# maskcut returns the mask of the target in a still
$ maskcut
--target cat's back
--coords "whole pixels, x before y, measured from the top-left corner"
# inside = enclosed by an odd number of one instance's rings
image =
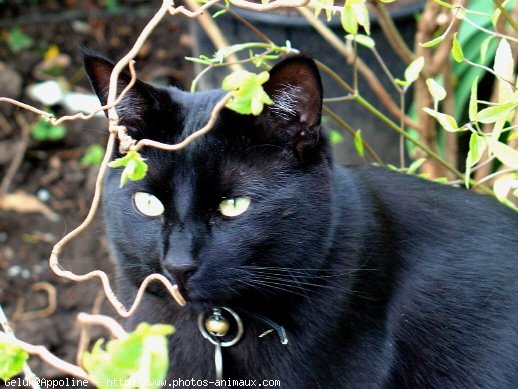
[[[375,246],[376,236],[382,236],[386,243],[372,255],[370,266],[378,266],[377,261],[385,263],[395,286],[392,291],[387,309],[387,336],[395,349],[394,357],[397,361],[392,368],[392,387],[415,387],[428,384],[435,379],[435,387],[452,387],[511,388],[518,383],[518,255],[518,214],[489,197],[378,168],[336,168],[338,202],[344,204],[353,201],[362,222],[370,227],[365,229],[365,244]],[[428,379],[422,382],[417,371]]]

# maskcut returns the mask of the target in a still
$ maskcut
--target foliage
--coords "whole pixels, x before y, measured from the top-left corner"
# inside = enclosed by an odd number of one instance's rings
[[[31,37],[27,35],[22,31],[20,27],[14,27],[9,31],[8,40],[8,45],[10,49],[13,53],[17,53],[32,46],[34,41]]]
[[[86,165],[100,165],[102,162],[104,155],[104,149],[101,145],[97,144],[93,144],[89,146],[88,146],[84,153],[82,158],[81,159],[81,164]]]
[[[222,83],[222,88],[228,91],[232,91],[232,98],[227,102],[226,107],[241,114],[248,114],[259,115],[262,111],[265,104],[269,105],[273,103],[269,96],[267,95],[262,86],[269,78],[269,72],[264,72],[256,74],[245,71],[240,71],[231,74],[224,79]]]
[[[148,166],[143,157],[136,151],[129,151],[126,155],[113,161],[107,165],[112,168],[125,167],[121,175],[120,187],[124,186],[129,180],[136,181],[140,180],[145,177],[148,170]]]
[[[55,141],[63,139],[66,135],[67,132],[65,127],[62,125],[54,125],[49,122],[41,117],[31,129],[31,135],[35,140],[42,141]]]
[[[16,346],[9,342],[5,341],[0,341],[0,379],[7,380],[15,376],[21,372],[23,368],[24,362],[28,359],[29,355],[19,347]]]
[[[94,346],[91,352],[86,352],[83,356],[83,366],[100,389],[117,387],[124,388],[133,388],[137,387],[150,389],[162,387],[160,382],[164,380],[168,369],[168,349],[166,336],[174,333],[174,328],[170,325],[140,323],[136,330],[124,338],[108,341],[105,348],[102,347],[105,340],[99,339]]]

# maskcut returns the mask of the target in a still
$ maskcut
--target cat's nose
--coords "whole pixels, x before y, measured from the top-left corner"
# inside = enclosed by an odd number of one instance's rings
[[[173,264],[167,263],[164,267],[169,274],[173,277],[179,287],[180,291],[186,291],[186,284],[188,279],[195,271],[197,267],[195,264]]]

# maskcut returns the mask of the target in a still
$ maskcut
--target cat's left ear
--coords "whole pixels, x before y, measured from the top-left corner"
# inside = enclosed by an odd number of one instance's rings
[[[126,124],[135,124],[139,122],[145,122],[147,116],[155,105],[157,100],[156,96],[159,91],[155,88],[139,80],[137,80],[131,89],[126,93],[124,98],[116,107],[121,123]],[[87,52],[84,55],[84,64],[86,72],[95,91],[102,105],[106,105],[108,95],[110,79],[114,64],[108,60],[96,54]],[[120,94],[125,87],[131,82],[131,76],[126,72],[121,72],[118,78],[117,94]],[[106,116],[108,111],[105,111]]]
[[[323,93],[321,79],[316,64],[312,59],[300,56],[285,59],[270,70],[270,79],[262,86],[273,101],[272,105],[266,106],[262,116],[269,131],[273,131],[275,136],[280,136],[283,140],[288,142],[300,152],[306,147],[314,145],[320,137],[320,127]]]

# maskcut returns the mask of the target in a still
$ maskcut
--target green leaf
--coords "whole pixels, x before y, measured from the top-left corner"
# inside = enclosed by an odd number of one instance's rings
[[[482,110],[477,114],[477,121],[481,123],[493,123],[497,121],[502,118],[504,118],[513,110],[518,106],[517,102],[511,102],[507,103],[501,104],[489,107]]]
[[[453,37],[452,47],[451,52],[453,57],[456,62],[462,62],[464,57],[462,47],[460,43],[457,38],[457,33],[455,33]]]
[[[515,65],[511,47],[506,39],[501,39],[496,50],[493,69],[498,76],[498,100],[496,101],[503,103],[513,99],[513,86],[508,81],[514,79],[514,71]]]
[[[486,143],[483,137],[474,132],[471,134],[469,144],[469,150],[467,154],[466,161],[466,167],[464,181],[466,188],[469,188],[471,169],[476,163],[478,163],[482,155],[486,148]]]
[[[360,129],[355,132],[354,141],[355,147],[358,153],[361,157],[364,157],[364,146],[361,134],[361,130]]]
[[[24,364],[29,357],[28,353],[19,347],[7,341],[0,341],[0,378],[4,380],[8,380],[20,373],[21,373]]]
[[[343,142],[344,139],[343,134],[336,130],[331,130],[329,134],[329,139],[331,143],[331,144],[335,145]]]
[[[370,35],[370,20],[368,10],[364,0],[346,0],[347,2],[351,1],[354,12],[356,16],[357,23],[363,27],[367,35]]]
[[[220,16],[226,13],[228,11],[225,9],[223,9],[218,11],[212,15],[212,18],[215,19]]]
[[[20,27],[14,27],[9,31],[8,40],[7,42],[10,49],[13,53],[17,53],[32,46],[34,41],[30,36],[24,34]]]
[[[453,9],[454,7],[453,5],[440,0],[433,0],[440,5],[449,9]]]
[[[411,85],[408,81],[399,79],[400,78],[396,78],[395,81],[395,83],[401,86],[406,87],[410,86]]]
[[[489,45],[494,37],[493,36],[489,36],[483,41],[480,47],[480,61],[485,64]]]
[[[405,77],[405,80],[410,84],[411,84],[417,80],[424,66],[425,61],[423,56],[417,58],[410,63],[406,69],[404,73]]]
[[[426,48],[433,47],[437,45],[443,41],[445,39],[446,35],[443,34],[427,42],[423,43],[419,43],[420,45],[421,46]]]
[[[514,173],[515,174],[505,174],[495,179],[493,186],[493,191],[498,199],[503,202],[505,202],[510,192],[514,189],[514,190],[518,189],[518,174]]]
[[[55,126],[49,122],[42,118],[41,117],[31,129],[31,135],[35,140],[42,141],[55,141],[63,139],[66,135],[66,128],[61,125]]]
[[[92,144],[86,149],[81,159],[81,164],[86,165],[101,165],[102,161],[104,157],[104,149],[101,145],[97,144]]]
[[[347,1],[341,13],[341,17],[340,18],[341,24],[345,31],[355,36],[358,32],[358,22],[352,6]]]
[[[84,367],[100,389],[111,388],[114,382],[127,382],[126,388],[142,387],[147,388],[157,388],[161,387],[160,383],[165,379],[169,365],[168,356],[168,343],[166,337],[174,332],[174,326],[160,324],[152,325],[145,323],[140,323],[136,330],[124,338],[109,341],[104,349],[102,339],[95,344],[91,352],[85,352],[82,362]]]
[[[477,98],[478,92],[477,90],[478,86],[478,77],[476,77],[472,82],[470,98],[469,105],[469,119],[472,123],[473,122],[477,121],[478,103],[478,96]]]
[[[374,48],[375,46],[375,41],[370,37],[366,35],[361,34],[351,35],[353,34],[349,34],[345,36],[346,39],[350,41],[355,41],[359,44],[365,47],[370,48]]]
[[[143,179],[147,173],[148,167],[147,163],[145,161],[137,151],[129,151],[125,156],[117,159],[109,163],[108,166],[112,168],[125,167],[121,175],[120,187],[123,187],[129,180],[136,181]]]
[[[421,166],[426,160],[426,158],[420,158],[412,162],[407,171],[408,174],[414,174]]]
[[[489,147],[492,153],[505,165],[513,169],[518,169],[518,151],[507,145],[501,142],[497,141],[489,141]]]
[[[259,115],[262,111],[265,105],[271,105],[273,102],[264,90],[262,86],[269,78],[269,72],[264,72],[257,74],[251,73],[247,71],[238,71],[229,75],[222,81],[222,89],[233,92],[231,99],[227,102],[226,107],[241,114],[248,114]]]
[[[445,89],[436,81],[432,78],[428,78],[426,81],[426,84],[430,93],[435,101],[439,101],[443,100],[446,96],[447,94]]]
[[[422,109],[431,116],[435,118],[444,129],[449,132],[456,132],[461,130],[458,125],[454,117],[425,107],[425,108]]]

